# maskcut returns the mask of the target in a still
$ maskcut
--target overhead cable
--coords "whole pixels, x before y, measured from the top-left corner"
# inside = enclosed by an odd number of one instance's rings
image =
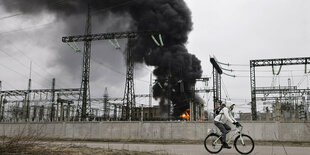
[[[14,17],[18,16],[23,15],[22,13],[19,13],[15,14],[2,17],[0,17],[0,20],[2,20]]]
[[[15,50],[22,54],[24,56],[29,60],[35,64],[35,65],[41,69],[41,71],[47,72],[46,73],[50,76],[55,76],[49,72],[48,71],[48,70],[42,67],[43,66],[39,64],[27,55],[22,51],[15,46],[10,40],[6,40],[8,43],[9,41],[10,47],[11,45],[14,49],[15,47]],[[67,85],[65,84],[60,80],[57,81],[63,85]]]

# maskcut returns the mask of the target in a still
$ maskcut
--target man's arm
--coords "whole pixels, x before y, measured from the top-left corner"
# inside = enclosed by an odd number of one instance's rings
[[[235,120],[231,113],[231,111],[229,111],[229,114],[232,120],[234,121],[233,124],[237,126],[241,126],[241,124],[237,121]]]
[[[235,122],[237,122],[232,115],[231,110],[229,113],[230,118]]]
[[[224,115],[231,123],[235,123],[234,122],[229,115],[228,108],[227,109],[226,107],[222,109],[224,113]]]

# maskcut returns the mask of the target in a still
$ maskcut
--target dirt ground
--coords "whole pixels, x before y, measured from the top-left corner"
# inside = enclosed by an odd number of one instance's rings
[[[57,139],[41,138],[38,136],[28,136],[26,137],[21,134],[14,137],[0,137],[0,154],[27,154],[50,155],[89,155],[105,154],[110,155],[142,155],[165,154],[205,154],[206,152],[203,146],[203,141],[195,141],[181,140],[177,141],[167,140],[157,140],[153,141],[147,140],[141,140],[137,141],[131,140],[113,140],[91,139],[82,139],[78,140],[66,139]],[[298,154],[302,155],[309,152],[310,147],[310,142],[298,143],[294,142],[260,141],[255,141],[256,149],[253,151],[257,154],[267,154],[271,153],[282,154],[288,152],[292,154]],[[224,154],[234,154],[237,152],[233,150],[222,150]]]
[[[1,152],[1,154],[28,154],[32,154],[37,155],[35,154],[46,155],[95,155],[99,154],[110,155],[152,155],[156,153],[148,152],[142,152],[122,149],[122,150],[117,149],[101,148],[92,148],[84,146],[66,145],[60,146],[62,145],[35,145],[37,146],[26,147],[16,150],[12,149]]]

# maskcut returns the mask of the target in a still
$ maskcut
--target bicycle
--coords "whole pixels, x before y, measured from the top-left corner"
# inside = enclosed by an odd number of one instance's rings
[[[235,133],[229,137],[228,141],[226,142],[229,144],[233,137],[236,136],[236,137],[234,140],[234,146],[237,151],[241,154],[247,154],[251,153],[254,149],[254,143],[253,139],[249,136],[245,134],[242,134],[242,131],[243,127],[241,126],[237,126],[236,128],[232,130],[232,132],[235,131]],[[223,147],[221,139],[222,137],[215,132],[211,132],[205,139],[204,141],[204,145],[206,149],[209,153],[214,154],[219,153],[222,149]],[[215,131],[213,128],[211,131]]]

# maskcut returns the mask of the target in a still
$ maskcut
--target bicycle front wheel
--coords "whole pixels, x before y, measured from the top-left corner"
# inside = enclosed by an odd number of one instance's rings
[[[240,137],[240,135],[236,137],[235,141],[234,142],[234,146],[239,153],[242,154],[248,154],[252,152],[254,148],[254,143],[253,139],[250,136],[243,134]]]
[[[219,135],[215,134],[210,134],[205,138],[204,143],[204,145],[206,149],[209,153],[215,154],[220,152],[222,149],[222,143],[220,137],[219,139]]]

